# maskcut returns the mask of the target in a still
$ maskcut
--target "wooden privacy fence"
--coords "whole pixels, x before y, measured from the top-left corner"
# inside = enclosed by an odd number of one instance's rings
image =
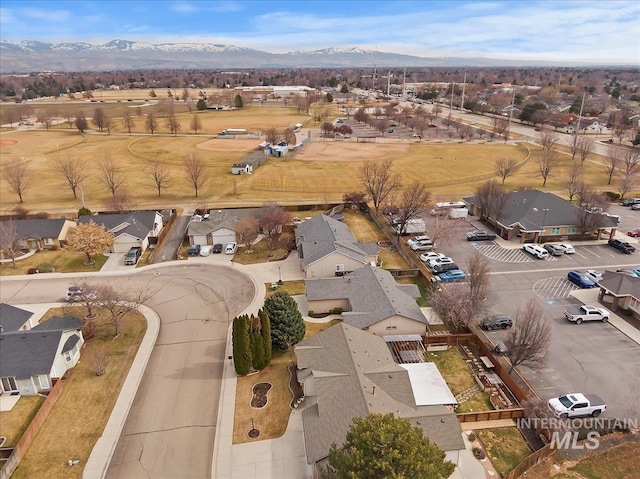
[[[61,379],[56,382],[46,398],[17,443],[12,453],[0,471],[0,479],[9,479],[35,438],[63,390],[66,380]]]
[[[558,449],[552,449],[548,443],[547,445],[531,454],[506,475],[504,479],[516,479],[520,477],[532,467],[538,464],[555,453]]]
[[[504,409],[488,411],[478,412],[458,413],[457,417],[460,422],[474,422],[507,419],[515,419],[525,417],[525,410],[522,408],[511,408],[509,409]]]

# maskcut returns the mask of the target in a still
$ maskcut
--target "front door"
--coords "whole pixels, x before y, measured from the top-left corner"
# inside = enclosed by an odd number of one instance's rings
[[[43,390],[47,390],[51,389],[51,384],[48,375],[38,375],[38,379],[40,384],[40,389]]]

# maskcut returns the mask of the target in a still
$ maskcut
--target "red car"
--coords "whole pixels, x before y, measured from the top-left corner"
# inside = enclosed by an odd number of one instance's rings
[[[628,231],[628,236],[635,237],[640,237],[640,228],[636,228],[636,229]]]

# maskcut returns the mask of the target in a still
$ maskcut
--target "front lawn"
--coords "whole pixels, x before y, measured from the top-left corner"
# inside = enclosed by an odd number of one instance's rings
[[[476,384],[471,371],[456,349],[452,347],[445,351],[433,351],[426,354],[426,359],[435,363],[438,369],[454,395],[456,395],[463,391],[472,387]]]
[[[484,446],[487,456],[498,473],[503,477],[527,457],[532,453],[532,452],[519,431],[516,427],[504,427],[506,428],[486,429],[478,430],[474,431]],[[586,476],[589,477],[597,477],[595,476]]]
[[[284,281],[282,285],[277,285],[277,289],[272,289],[272,283],[265,283],[266,289],[266,295],[265,299],[268,298],[274,294],[279,291],[285,292],[292,296],[297,295],[305,295],[305,280],[292,280],[290,281]]]
[[[131,313],[122,319],[121,333],[118,338],[113,338],[113,329],[107,316],[102,312],[96,321],[96,339],[88,340],[82,349],[82,359],[66,376],[64,389],[35,439],[12,476],[13,479],[23,479],[53,477],[59,478],[80,479],[87,460],[95,443],[103,431],[146,329],[146,321],[140,313]],[[100,348],[110,357],[106,373],[102,376],[96,376],[90,357]],[[72,308],[65,308],[64,313],[82,317],[86,314],[82,307],[76,306]],[[80,465],[70,469],[67,462],[70,458],[79,459]],[[61,309],[47,315],[62,314]]]
[[[16,268],[14,268],[11,262],[3,263],[0,267],[0,276],[21,275],[27,274],[29,269],[39,269],[43,273],[50,272],[52,267],[57,272],[94,272],[100,270],[108,258],[103,255],[94,256],[95,264],[89,265],[83,265],[86,259],[86,255],[69,251],[64,249],[46,250],[39,251],[27,258],[16,262]]]
[[[253,244],[250,249],[251,252],[247,253],[247,249],[244,245],[239,245],[236,253],[233,259],[234,262],[245,265],[281,260],[287,258],[289,252],[283,247],[279,248],[273,251],[270,251],[266,239],[262,239],[257,243]],[[288,238],[283,235],[283,239],[280,243],[284,245],[289,238]]]

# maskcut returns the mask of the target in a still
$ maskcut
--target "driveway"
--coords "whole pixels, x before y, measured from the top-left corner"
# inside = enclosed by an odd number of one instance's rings
[[[150,264],[156,264],[177,259],[177,252],[182,243],[191,216],[185,215],[177,217],[173,223],[169,232],[162,243],[157,249],[152,256],[153,261]]]

